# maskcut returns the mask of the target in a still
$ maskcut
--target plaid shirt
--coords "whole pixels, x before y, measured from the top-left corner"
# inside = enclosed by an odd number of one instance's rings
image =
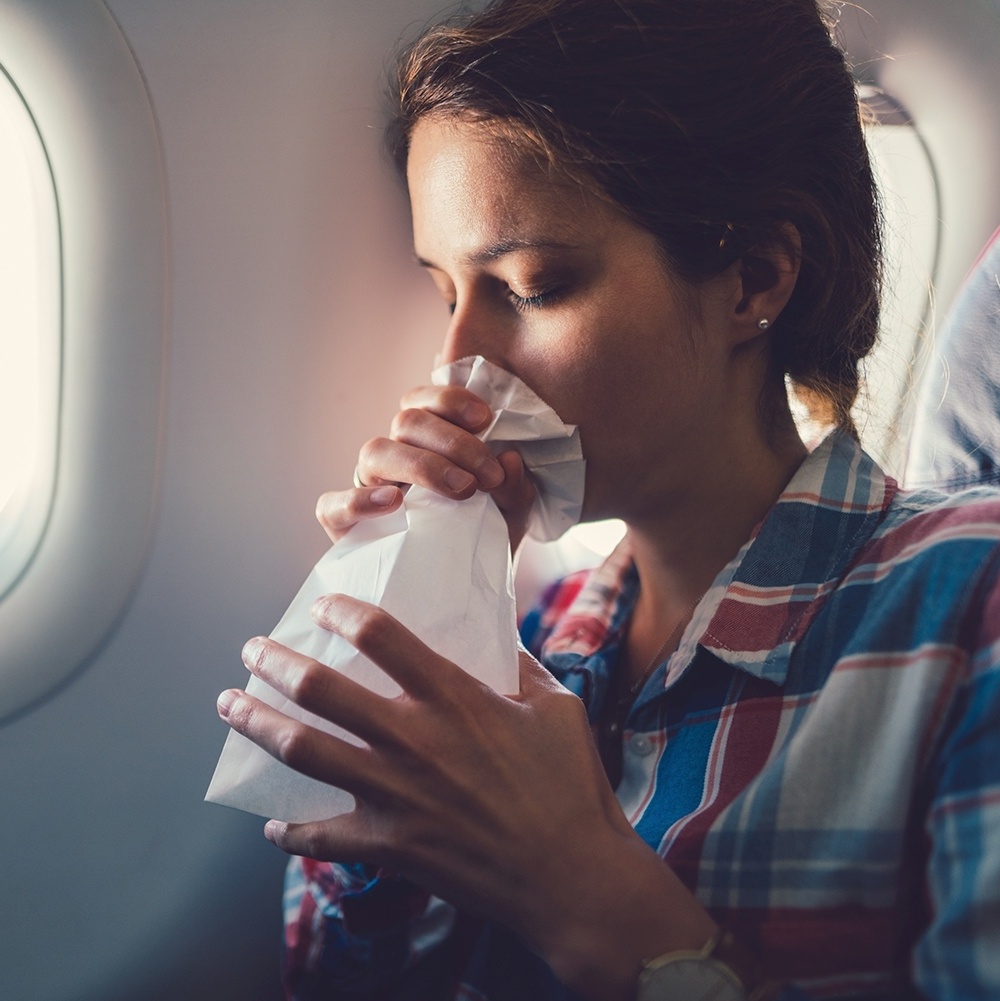
[[[808,457],[753,536],[704,595],[676,651],[649,679],[626,720],[619,800],[637,833],[660,854],[714,917],[759,953],[770,973],[793,984],[787,997],[859,995],[959,999],[1000,998],[1000,493],[983,489],[955,496],[903,492],[847,437],[834,433]],[[544,1001],[570,997],[544,965],[502,929],[475,921],[393,877],[307,860],[291,861],[286,893],[286,953],[289,996]],[[597,571],[572,576],[553,587],[521,627],[526,643],[567,687],[579,694],[596,720],[638,587],[635,568],[623,545]]]

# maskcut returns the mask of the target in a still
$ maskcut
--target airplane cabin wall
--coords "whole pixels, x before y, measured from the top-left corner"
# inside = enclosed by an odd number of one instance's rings
[[[108,0],[144,75],[160,129],[169,202],[170,284],[169,342],[158,514],[145,569],[123,619],[101,650],[49,699],[0,726],[0,855],[0,996],[15,1001],[268,1001],[277,997],[282,857],[261,835],[262,820],[201,802],[226,732],[213,711],[216,693],[246,679],[238,654],[247,637],[270,630],[327,542],[311,513],[321,491],[349,483],[359,444],[386,428],[401,391],[426,378],[446,320],[445,306],[411,260],[405,200],[379,150],[381,70],[397,42],[448,6],[442,0]],[[1000,213],[970,210],[952,225],[959,247],[945,265],[952,288]],[[935,15],[952,51],[957,3],[921,4],[922,46],[933,46]],[[966,86],[996,53],[1000,31],[948,71]],[[977,148],[976,183],[995,188],[1000,155],[992,139]],[[886,24],[907,21],[914,0],[872,0]],[[979,24],[995,24],[998,5],[967,0]],[[880,31],[875,47],[892,52],[892,30]],[[961,155],[947,169],[961,173]]]
[[[0,996],[15,1001],[128,1001],[133,998],[261,1001],[277,997],[282,854],[262,838],[263,820],[201,802],[227,730],[213,710],[217,692],[247,679],[238,654],[246,638],[269,631],[328,542],[312,513],[320,492],[349,483],[359,444],[388,426],[402,390],[426,378],[448,313],[412,260],[405,199],[380,150],[382,69],[401,34],[441,11],[441,0],[381,0],[373,4],[319,0],[113,0],[108,4],[129,41],[146,80],[160,131],[168,191],[171,265],[168,364],[158,514],[145,570],[121,623],[98,654],[51,698],[0,726],[0,811],[5,819],[0,837]]]

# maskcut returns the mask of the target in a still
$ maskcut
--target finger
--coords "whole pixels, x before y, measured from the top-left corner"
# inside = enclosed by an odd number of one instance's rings
[[[385,438],[377,438],[365,443],[359,455],[358,470],[365,483],[402,482],[419,485],[453,499],[467,499],[480,487],[476,475],[431,448],[413,445]]]
[[[475,434],[485,429],[493,418],[491,410],[480,398],[464,387],[454,386],[421,386],[410,391],[401,398],[400,409],[424,409]]]
[[[398,508],[403,496],[402,491],[394,485],[379,485],[324,493],[317,502],[316,516],[331,540],[335,543],[352,527],[360,521],[386,514]]]
[[[257,637],[245,643],[242,655],[244,663],[252,673],[302,708],[345,729],[371,744],[382,740],[387,733],[390,737],[397,727],[393,700],[382,697],[330,667],[267,638]]]
[[[220,694],[217,704],[219,714],[231,728],[252,741],[273,757],[295,770],[325,783],[360,793],[378,787],[378,772],[374,766],[371,752],[291,718],[241,690],[231,689]]]
[[[482,687],[470,675],[429,648],[393,617],[378,607],[343,594],[332,594],[317,600],[313,607],[313,617],[318,624],[342,637],[395,680],[407,694],[417,699],[440,700],[443,694],[457,694],[469,690],[469,686]]]
[[[268,840],[287,853],[323,861],[334,861],[345,864],[364,862],[380,865],[387,865],[387,855],[369,827],[361,808],[325,821],[303,823],[293,823],[271,820],[265,825],[264,832]]]
[[[399,412],[393,420],[390,435],[393,440],[427,450],[445,458],[460,469],[472,474],[481,489],[491,490],[499,486],[503,479],[503,470],[488,446],[468,431],[425,409],[408,408]]]
[[[511,530],[512,544],[514,549],[525,533],[532,506],[537,496],[537,491],[520,454],[511,450],[499,454],[498,459],[504,471],[504,479],[499,487],[491,491],[491,495],[504,515]]]

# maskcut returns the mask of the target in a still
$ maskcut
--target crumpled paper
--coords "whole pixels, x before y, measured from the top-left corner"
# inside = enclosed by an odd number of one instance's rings
[[[505,522],[491,497],[480,491],[468,500],[454,501],[414,485],[397,511],[356,525],[320,559],[270,637],[325,664],[387,698],[399,694],[398,684],[344,640],[314,624],[309,611],[316,599],[329,593],[345,593],[382,607],[430,647],[504,695],[518,691],[517,634],[510,548]],[[577,428],[566,424],[518,378],[478,356],[437,368],[431,376],[436,385],[465,385],[490,406],[495,418],[480,436],[497,453],[513,447],[520,451],[539,493],[529,519],[529,534],[542,541],[555,539],[580,518],[585,468]],[[352,794],[305,776],[280,763],[243,736],[230,731],[205,799],[267,817],[300,822],[329,818],[353,809]],[[246,691],[288,715],[359,746],[362,740],[299,707],[255,677],[250,677]]]

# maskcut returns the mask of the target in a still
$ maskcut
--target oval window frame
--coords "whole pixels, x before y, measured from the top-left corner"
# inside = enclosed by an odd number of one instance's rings
[[[0,63],[0,117],[15,148],[12,155],[21,163],[12,173],[21,175],[28,189],[16,192],[27,200],[24,225],[14,225],[11,232],[2,234],[2,239],[25,240],[27,261],[13,261],[13,274],[0,280],[15,282],[0,299],[5,322],[10,322],[9,309],[31,329],[13,328],[15,335],[33,336],[35,371],[14,369],[9,377],[35,383],[35,393],[21,402],[31,410],[17,426],[6,411],[0,419],[16,430],[26,426],[36,444],[10,496],[0,487],[0,600],[14,585],[32,559],[45,530],[53,500],[58,449],[58,422],[61,374],[62,290],[62,260],[58,201],[47,151],[30,110],[13,80]],[[5,249],[13,258],[15,248],[9,245]],[[23,226],[30,226],[36,232],[24,233]],[[6,401],[0,399],[0,411]]]
[[[941,188],[936,161],[915,119],[895,95],[879,87],[861,84],[859,90],[866,136],[882,204],[884,264],[882,310],[878,342],[861,364],[863,387],[854,415],[864,447],[890,475],[900,478],[905,461],[908,403],[928,331],[933,323],[934,292],[940,277],[944,225]]]
[[[59,688],[105,642],[134,592],[151,536],[160,459],[167,295],[167,206],[162,153],[153,108],[135,58],[114,17],[101,0],[65,4],[54,0],[0,0],[0,60],[30,111],[47,152],[58,202],[63,265],[62,366],[55,489],[47,524],[30,562],[0,601],[0,720],[19,714]]]

